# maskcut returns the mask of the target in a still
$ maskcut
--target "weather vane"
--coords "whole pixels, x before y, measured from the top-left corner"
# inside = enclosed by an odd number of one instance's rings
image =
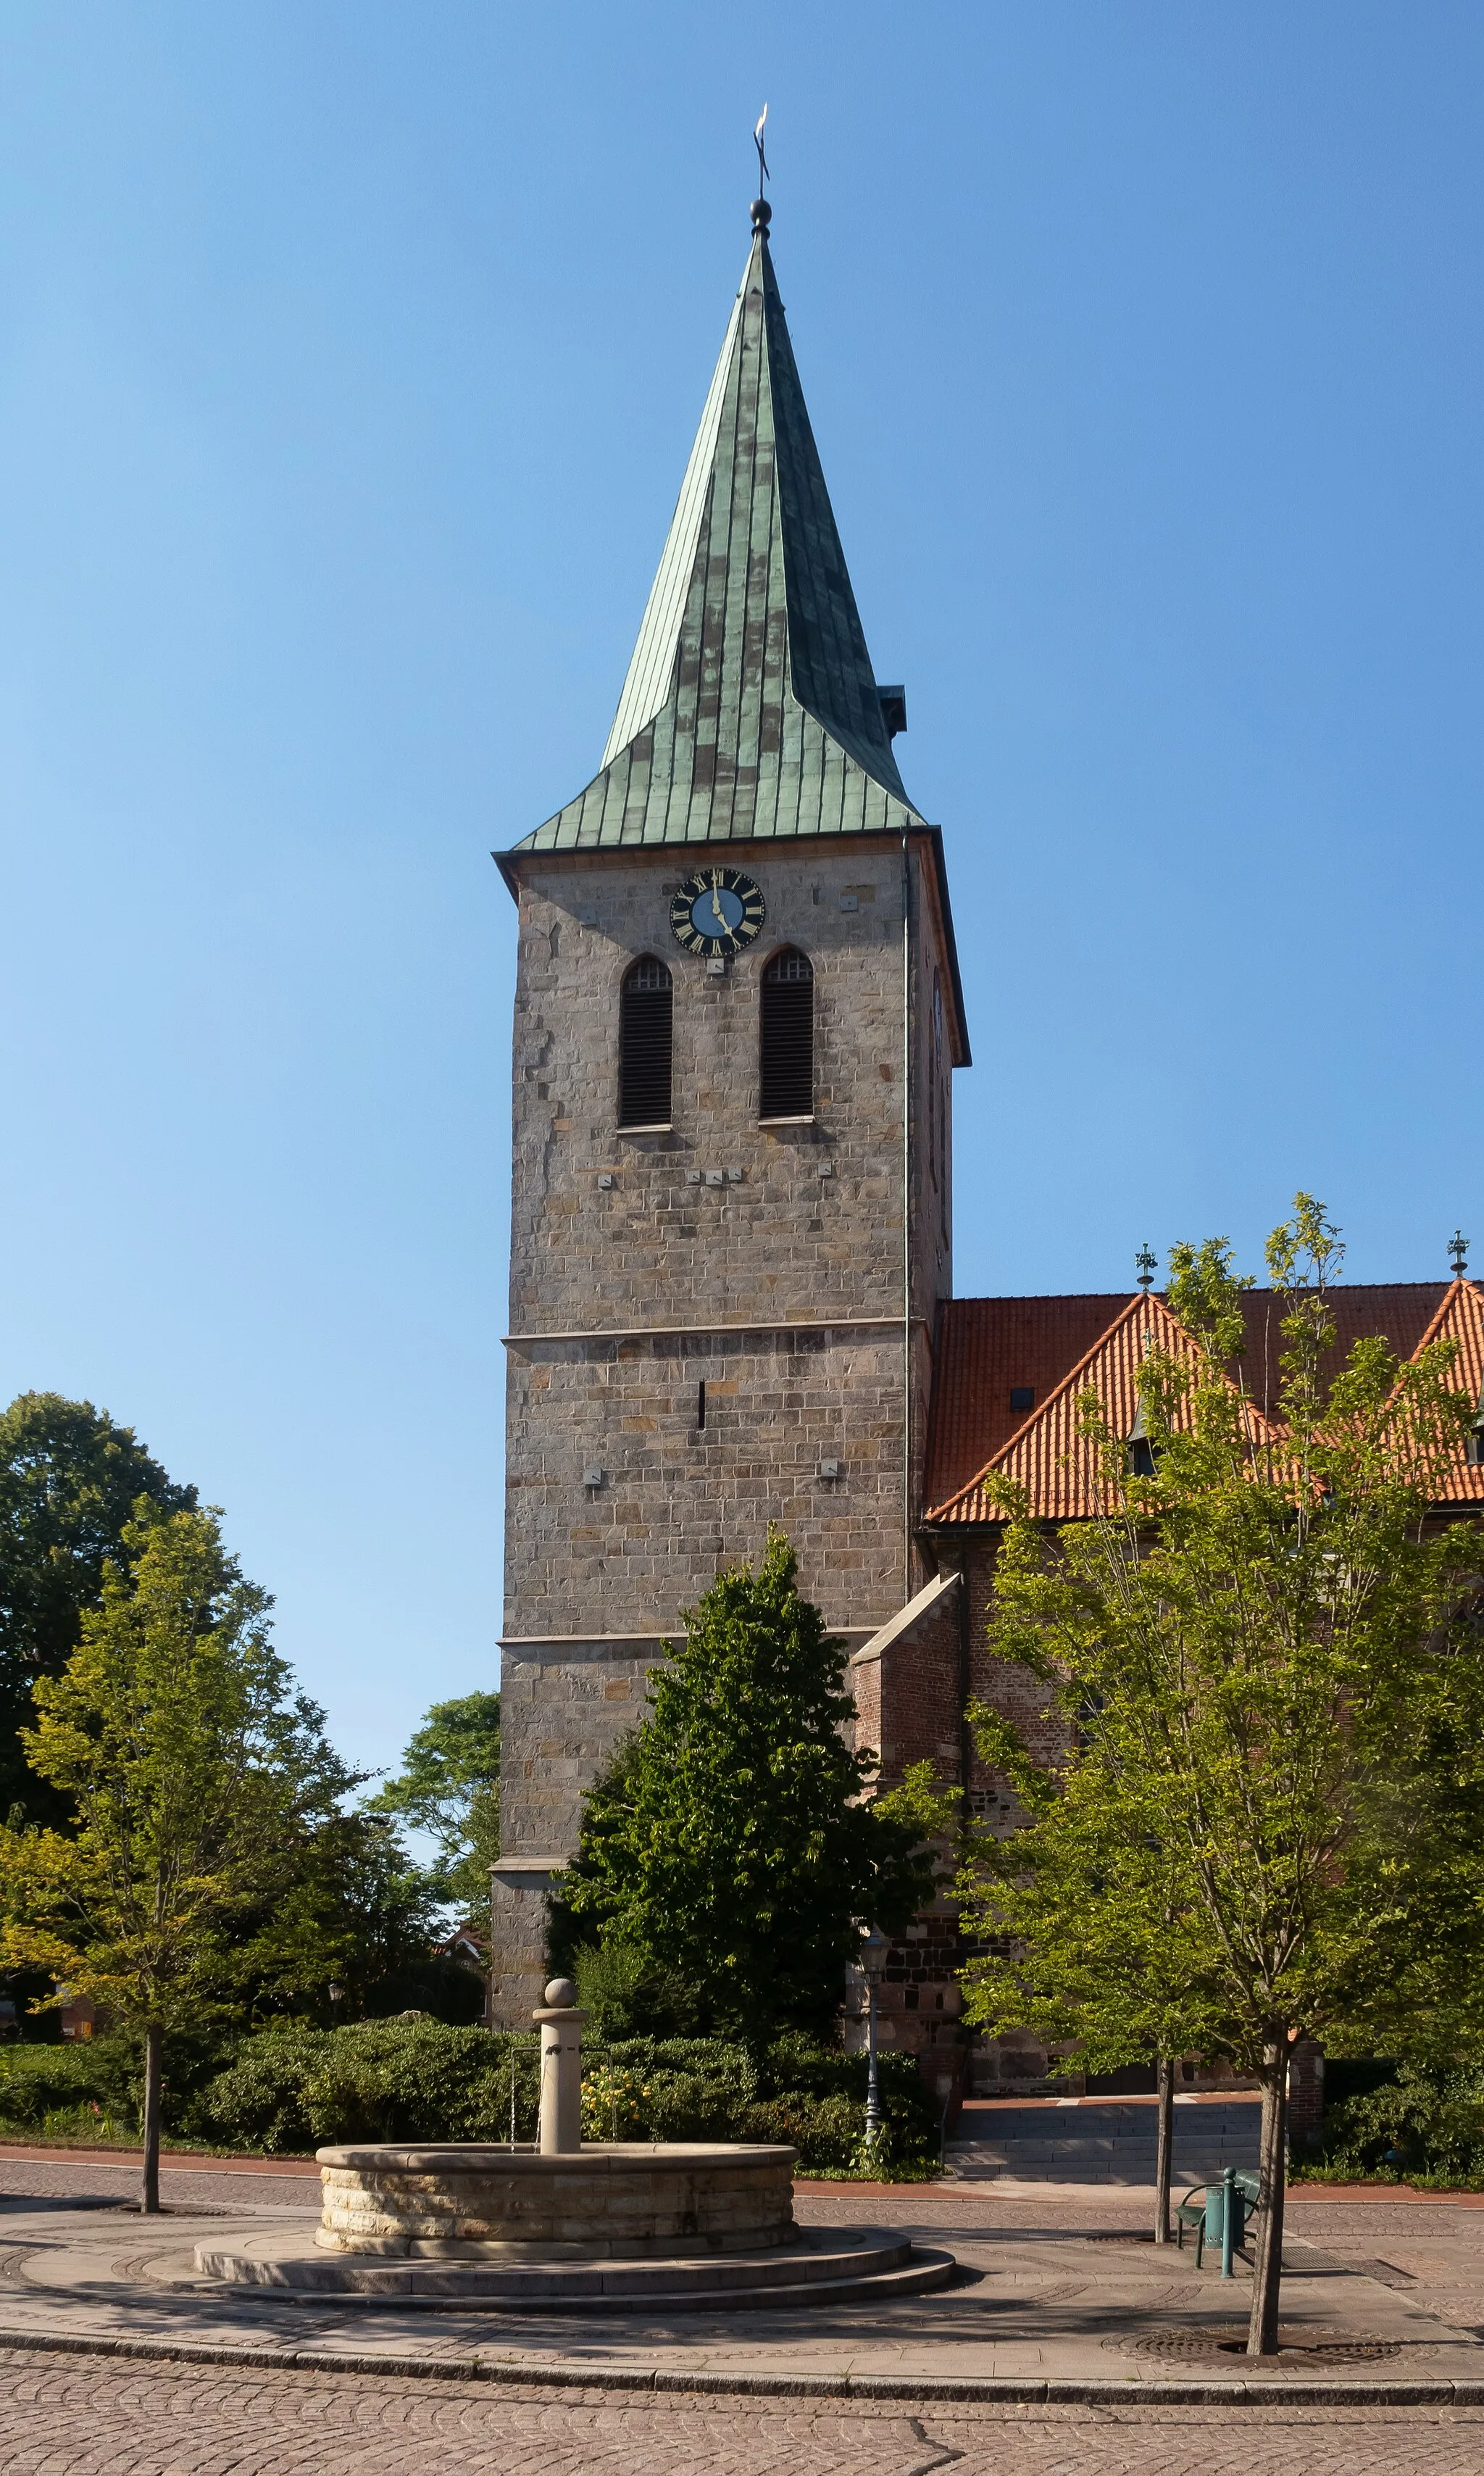
[[[1158,1260],[1146,1240],[1134,1259],[1138,1272],[1138,1288],[1147,1296],[1151,1287]]]
[[[754,136],[759,163],[759,194],[752,209],[752,220],[754,231],[766,236],[772,211],[764,193],[766,184],[770,176],[765,155],[765,130],[768,109],[766,102],[754,127]]]
[[[1448,1241],[1454,1277],[1461,1277],[1467,1270],[1467,1251],[1470,1241],[1456,1228],[1453,1237]]]

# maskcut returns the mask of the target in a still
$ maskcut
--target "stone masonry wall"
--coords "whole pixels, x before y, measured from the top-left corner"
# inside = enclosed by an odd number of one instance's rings
[[[770,1521],[782,1523],[799,1551],[803,1586],[854,1643],[891,1617],[928,1572],[910,1535],[926,1426],[933,1307],[949,1270],[938,1188],[926,1242],[918,1205],[927,1178],[923,937],[945,970],[916,862],[885,837],[712,850],[521,854],[513,1077],[514,1120],[504,1664],[503,1853],[511,1859],[560,1857],[575,1844],[583,1789],[642,1705],[644,1677],[686,1608],[725,1566],[760,1552]],[[808,1123],[757,1123],[758,983],[766,960],[784,943],[807,953],[815,972],[815,1111]],[[616,1128],[619,983],[641,953],[662,956],[674,979],[674,1096],[669,1128],[630,1134]],[[691,867],[720,858],[756,878],[768,906],[763,935],[721,976],[673,944],[669,898]],[[495,2018],[519,2018],[539,1989],[544,1898],[508,1881],[502,1890]],[[909,1253],[915,1319],[908,1339],[901,1323]],[[908,1078],[914,1174],[905,1175]]]

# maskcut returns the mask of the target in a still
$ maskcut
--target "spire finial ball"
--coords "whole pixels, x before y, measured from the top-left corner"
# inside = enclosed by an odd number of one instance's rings
[[[772,218],[772,209],[768,202],[761,197],[753,202],[750,211],[754,231],[762,233],[765,236]]]

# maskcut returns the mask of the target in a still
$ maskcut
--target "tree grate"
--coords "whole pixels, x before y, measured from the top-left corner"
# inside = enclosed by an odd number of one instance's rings
[[[1246,2320],[1223,2324],[1175,2326],[1104,2342],[1125,2353],[1164,2361],[1192,2361],[1247,2354],[1248,2324]],[[1298,2325],[1281,2325],[1278,2333],[1279,2356],[1319,2365],[1377,2363],[1395,2359],[1403,2352],[1403,2342]]]

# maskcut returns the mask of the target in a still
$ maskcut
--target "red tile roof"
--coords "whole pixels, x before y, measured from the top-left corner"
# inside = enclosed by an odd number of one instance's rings
[[[926,1502],[938,1505],[966,1485],[1025,1423],[1027,1413],[1009,1409],[1011,1387],[1030,1387],[1038,1408],[1128,1304],[1128,1293],[950,1300],[942,1308],[936,1344],[925,1488]]]
[[[1337,1336],[1322,1371],[1326,1381],[1339,1372],[1356,1339],[1382,1335],[1399,1358],[1413,1358],[1454,1284],[1442,1281],[1415,1283],[1340,1285],[1329,1291],[1328,1300]],[[1253,1290],[1244,1295],[1243,1303],[1249,1341],[1242,1364],[1245,1388],[1268,1412],[1275,1409],[1279,1378],[1281,1299],[1272,1290]]]
[[[1422,1343],[1450,1339],[1459,1346],[1453,1379],[1484,1410],[1484,1290],[1477,1283],[1459,1278],[1450,1285],[1422,1337]],[[1484,1465],[1469,1463],[1460,1449],[1444,1501],[1450,1503],[1484,1503]]]
[[[939,1329],[925,1492],[930,1523],[976,1525],[998,1518],[980,1484],[992,1470],[1023,1484],[1043,1519],[1076,1519],[1093,1511],[1097,1472],[1091,1448],[1077,1436],[1077,1397],[1088,1388],[1100,1393],[1116,1432],[1127,1433],[1134,1423],[1145,1332],[1180,1356],[1193,1354],[1193,1345],[1157,1294],[1136,1295],[952,1301],[945,1308]],[[1484,1290],[1461,1279],[1452,1283],[1352,1285],[1329,1293],[1338,1332],[1329,1370],[1337,1370],[1355,1339],[1380,1333],[1400,1356],[1412,1358],[1425,1342],[1442,1337],[1459,1342],[1458,1380],[1477,1401],[1484,1387]],[[1244,1300],[1249,1341],[1239,1373],[1255,1422],[1264,1430],[1276,1400],[1280,1337],[1274,1294],[1253,1291]],[[1484,1468],[1465,1463],[1461,1452],[1445,1502],[1484,1502]],[[1033,1384],[1036,1403],[1029,1413],[1009,1410],[1010,1384]]]

